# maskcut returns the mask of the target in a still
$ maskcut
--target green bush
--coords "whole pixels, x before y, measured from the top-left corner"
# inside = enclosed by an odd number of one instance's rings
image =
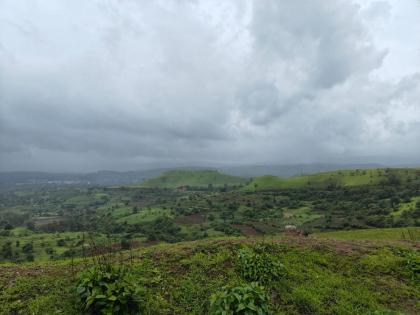
[[[83,304],[85,311],[91,314],[137,314],[141,313],[141,307],[144,301],[145,295],[144,289],[135,284],[129,272],[124,266],[114,267],[110,265],[103,268],[96,266],[81,273],[77,282],[76,291]]]
[[[264,287],[260,286],[255,282],[253,282],[248,285],[239,286],[231,288],[224,288],[220,291],[212,295],[210,301],[210,306],[209,315],[217,315],[221,314],[226,315],[233,315],[237,314],[250,315],[256,314],[261,315],[270,314],[268,304],[268,298],[264,290]]]
[[[238,257],[238,264],[239,270],[242,276],[245,280],[252,281],[257,281],[264,284],[281,279],[283,277],[287,274],[286,269],[283,264],[278,261],[274,255],[270,254],[269,249],[264,247],[264,245],[257,245],[253,250],[249,248],[244,248],[239,250]]]

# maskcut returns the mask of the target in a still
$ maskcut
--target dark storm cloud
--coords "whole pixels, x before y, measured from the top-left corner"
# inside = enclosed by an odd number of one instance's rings
[[[413,64],[414,70],[408,76],[382,77],[380,72],[389,53],[388,48],[376,44],[374,22],[385,20],[392,15],[393,6],[387,1],[375,1],[364,7],[350,1],[135,1],[44,1],[2,0],[0,7],[0,170],[19,169],[64,169],[81,170],[105,168],[128,169],[153,161],[191,161],[203,163],[306,162],[355,156],[388,155],[391,150],[399,156],[419,157],[419,148],[415,145],[420,135],[420,96],[419,63]]]

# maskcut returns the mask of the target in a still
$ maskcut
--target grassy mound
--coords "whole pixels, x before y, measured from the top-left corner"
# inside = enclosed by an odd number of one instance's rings
[[[138,185],[137,187],[152,188],[176,188],[186,186],[207,188],[210,184],[214,187],[221,187],[225,185],[231,186],[235,186],[246,183],[244,182],[248,181],[244,178],[223,174],[214,170],[173,170],[164,173],[158,177],[150,179]]]
[[[269,175],[255,178],[243,188],[248,191],[259,190],[273,190],[282,189],[307,188],[352,187],[368,185],[393,184],[405,183],[409,181],[416,181],[420,180],[420,169],[370,169],[366,170],[345,170],[290,177],[278,177]]]
[[[418,267],[420,262],[419,252],[414,246],[397,243],[342,241],[312,237],[304,238],[278,238],[263,242],[259,239],[228,238],[181,243],[170,245],[163,244],[137,250],[129,257],[128,253],[118,259],[130,265],[130,278],[145,290],[146,298],[142,306],[145,314],[207,314],[210,307],[210,297],[229,290],[224,288],[241,288],[249,286],[252,281],[262,279],[270,310],[275,314],[397,314],[390,311],[418,314],[420,310],[417,298],[420,294]],[[79,272],[86,269],[89,265],[78,259],[73,266],[68,260],[45,264],[6,265],[0,266],[0,314],[81,314],[80,306],[74,289]],[[273,267],[279,267],[281,272],[273,273]]]

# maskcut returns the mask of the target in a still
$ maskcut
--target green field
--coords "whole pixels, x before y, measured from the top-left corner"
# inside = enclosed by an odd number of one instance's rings
[[[136,224],[141,223],[150,222],[161,216],[170,217],[172,217],[171,212],[169,209],[156,208],[142,208],[144,209],[140,209],[138,213],[132,214],[122,217],[117,220],[118,223],[123,223],[127,222],[127,224]]]
[[[398,208],[399,209],[391,214],[396,217],[398,216],[401,216],[405,211],[409,210],[413,210],[415,209],[418,202],[420,202],[420,196],[416,197],[411,198],[410,202],[401,203]]]
[[[386,183],[392,180],[403,183],[412,180],[418,179],[420,170],[418,169],[371,169],[367,170],[345,170],[307,175],[288,177],[280,177],[268,175],[254,178],[253,180],[244,187],[244,190],[250,191],[257,190],[273,190],[280,189],[303,188],[310,188],[347,187],[353,187],[367,185],[377,185],[382,183]]]
[[[283,214],[283,224],[286,225],[290,224],[293,225],[300,226],[307,222],[309,222],[317,219],[323,217],[323,215],[322,214],[314,213],[311,209],[310,207],[306,206],[295,209],[284,209]]]
[[[331,238],[347,240],[383,240],[390,241],[409,240],[411,234],[415,239],[416,241],[420,241],[420,227],[409,227],[407,228],[384,228],[366,229],[358,230],[340,231],[328,232],[316,233],[317,236]]]
[[[82,238],[82,232],[68,232],[46,233],[39,233],[33,232],[25,228],[19,227],[12,230],[10,237],[2,237],[0,240],[0,249],[6,242],[11,242],[13,252],[15,253],[20,252],[24,258],[26,255],[23,250],[26,244],[31,244],[33,249],[31,252],[35,261],[46,261],[50,260],[52,256],[58,257],[76,245]]]
[[[164,173],[160,176],[148,180],[136,186],[138,187],[151,188],[177,188],[186,186],[195,187],[201,187],[208,188],[210,185],[214,187],[233,186],[237,186],[246,183],[247,179],[239,177],[223,174],[214,170],[172,170]]]

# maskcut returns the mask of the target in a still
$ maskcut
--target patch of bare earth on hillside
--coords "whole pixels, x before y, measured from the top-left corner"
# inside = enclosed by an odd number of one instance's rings
[[[205,220],[205,218],[203,214],[199,214],[193,214],[184,216],[176,219],[175,222],[179,224],[199,224],[204,222]]]
[[[232,224],[232,227],[238,230],[244,235],[250,237],[255,236],[259,236],[263,234],[254,228],[252,226],[239,224]]]

